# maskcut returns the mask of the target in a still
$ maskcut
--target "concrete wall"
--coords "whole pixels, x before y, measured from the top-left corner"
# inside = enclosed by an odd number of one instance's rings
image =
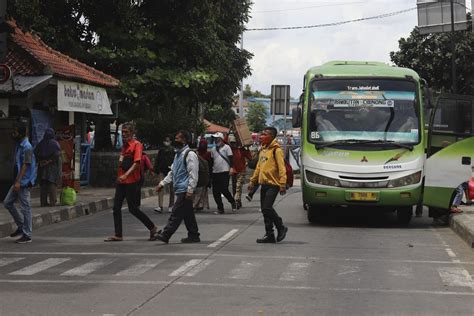
[[[118,163],[120,152],[91,152],[91,171],[90,185],[97,187],[111,187],[115,185],[117,175]],[[147,173],[144,186],[154,186],[158,184],[157,180],[157,176],[154,176]],[[150,159],[153,165],[156,158],[158,150],[151,150],[146,152]]]

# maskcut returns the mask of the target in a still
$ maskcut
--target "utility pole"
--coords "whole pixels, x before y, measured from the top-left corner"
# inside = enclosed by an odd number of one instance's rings
[[[457,93],[457,89],[456,68],[456,51],[455,34],[455,30],[454,9],[454,0],[450,0],[451,18],[451,40],[452,60],[452,67],[451,65],[452,71],[452,93],[455,94]]]
[[[239,96],[239,114],[240,118],[242,118],[244,117],[243,108],[243,77],[241,80],[241,84]],[[243,50],[243,35],[244,33],[242,31],[241,36],[240,46],[242,52]]]

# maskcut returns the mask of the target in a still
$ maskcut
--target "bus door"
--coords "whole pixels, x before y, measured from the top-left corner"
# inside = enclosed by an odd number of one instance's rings
[[[473,177],[474,155],[474,140],[473,133],[474,127],[473,116],[474,96],[445,94],[441,94],[431,109],[428,132],[427,158],[425,165],[425,182],[423,198],[423,204],[431,208],[445,210],[450,208],[456,187]]]

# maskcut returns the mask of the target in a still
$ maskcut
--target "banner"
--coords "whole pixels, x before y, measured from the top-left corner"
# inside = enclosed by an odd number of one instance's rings
[[[58,88],[57,92],[58,110],[63,111],[77,112],[90,113],[102,115],[112,115],[113,113],[111,109],[110,102],[106,90],[103,88],[81,83],[68,81],[58,80]]]
[[[51,115],[48,111],[44,111],[32,109],[31,112],[31,122],[32,126],[31,135],[31,142],[34,147],[41,141],[47,128],[52,127],[53,119]]]
[[[59,143],[61,148],[62,158],[62,187],[70,186],[68,187],[74,187],[73,167],[74,151],[74,142],[75,126],[72,125],[60,127],[56,129],[56,138]]]

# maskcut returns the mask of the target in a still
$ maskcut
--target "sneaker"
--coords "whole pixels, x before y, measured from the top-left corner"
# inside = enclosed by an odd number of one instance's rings
[[[22,230],[19,228],[17,228],[17,230],[11,234],[10,233],[10,237],[17,237],[21,235],[22,235]]]
[[[154,208],[154,211],[158,213],[163,213],[163,207],[158,207]]]
[[[253,197],[247,194],[245,197],[249,202],[251,202],[253,198]]]
[[[168,244],[169,240],[169,238],[168,238],[163,234],[161,230],[154,236],[156,241],[157,240],[158,240],[163,242],[167,244]]]
[[[31,238],[24,235],[23,236],[15,241],[16,243],[21,244],[28,243],[32,242],[32,239]]]
[[[273,234],[269,235],[267,234],[263,236],[263,237],[256,240],[257,243],[276,243],[276,240],[274,235]]]
[[[213,214],[215,215],[219,215],[224,214],[224,210],[217,210],[219,211],[214,211]]]
[[[198,237],[186,237],[181,239],[181,243],[198,243],[200,242],[200,238]]]
[[[237,210],[237,205],[236,201],[235,201],[231,203],[232,211],[234,214]]]
[[[283,227],[283,228],[279,230],[278,231],[276,240],[277,242],[281,242],[286,236],[287,230],[288,232],[288,227],[284,226]]]

